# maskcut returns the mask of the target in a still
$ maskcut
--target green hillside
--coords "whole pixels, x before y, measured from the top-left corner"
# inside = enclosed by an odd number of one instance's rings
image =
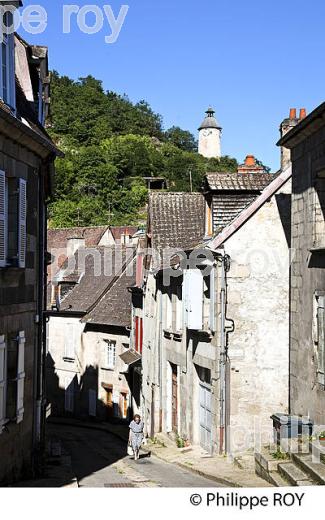
[[[76,82],[55,72],[52,76],[51,107],[51,116],[48,122],[48,130],[55,141],[65,154],[65,158],[56,160],[56,177],[54,198],[49,207],[50,226],[55,227],[98,225],[107,224],[115,225],[130,224],[137,224],[141,216],[140,210],[145,206],[147,199],[147,189],[144,177],[165,177],[168,182],[168,189],[172,191],[190,191],[190,171],[192,176],[193,190],[200,190],[205,172],[214,170],[225,171],[235,171],[237,167],[236,160],[228,157],[207,160],[197,153],[197,142],[192,134],[177,127],[164,131],[162,117],[154,112],[145,100],[134,104],[128,98],[112,92],[105,92],[100,81],[90,76]]]

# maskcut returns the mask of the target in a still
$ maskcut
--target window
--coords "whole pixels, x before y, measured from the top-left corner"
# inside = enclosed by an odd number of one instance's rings
[[[167,330],[171,330],[172,328],[172,317],[173,319],[172,312],[172,294],[171,287],[169,286],[165,294],[165,329]]]
[[[65,342],[64,355],[64,359],[67,361],[73,361],[75,358],[75,329],[74,324],[70,323],[65,324]]]
[[[11,266],[25,267],[27,234],[26,229],[27,195],[27,187],[25,179],[11,178],[7,178],[4,171],[0,171],[0,267]]]
[[[74,378],[72,377],[66,377],[65,380],[65,411],[72,413],[74,410]]]
[[[135,316],[135,350],[140,354],[142,354],[143,346],[143,319],[137,316]]]
[[[316,293],[316,302],[317,308],[316,317],[317,321],[316,336],[317,354],[318,366],[318,382],[325,386],[325,293]]]
[[[175,306],[175,330],[178,332],[182,331],[183,327],[183,314],[182,293],[182,285],[179,280],[176,286],[176,292],[174,296]]]
[[[203,277],[201,271],[198,269],[189,269],[184,272],[184,297],[185,319],[187,328],[194,330],[202,330],[203,326]]]
[[[96,417],[96,412],[97,398],[97,394],[95,390],[91,389],[89,389],[88,397],[89,401],[89,416]]]
[[[0,63],[0,96],[6,104],[10,106],[14,111],[16,103],[15,100],[16,95],[15,90],[15,61],[14,38],[14,34],[7,34],[6,31],[3,35],[3,40],[1,44]],[[13,13],[7,12],[4,19],[4,26],[11,27],[13,23]]]
[[[116,364],[116,342],[111,340],[108,340],[106,346],[106,367],[109,369],[114,369]]]
[[[315,181],[314,190],[313,213],[313,248],[325,248],[325,170],[324,170],[317,173],[317,177]]]
[[[183,297],[184,313],[185,324],[189,330],[203,330],[207,332],[216,332],[217,326],[216,281],[216,269],[213,267],[208,275],[205,277],[200,269],[189,269],[184,272]]]
[[[20,331],[16,336],[8,337],[0,336],[0,434],[2,427],[7,420],[14,421],[18,423],[22,422],[24,414],[24,383],[25,379],[24,362],[25,357],[24,353],[25,347],[25,335],[24,331]]]

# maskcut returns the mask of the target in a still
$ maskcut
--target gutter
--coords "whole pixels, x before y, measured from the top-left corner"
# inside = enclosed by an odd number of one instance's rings
[[[58,149],[50,139],[43,137],[35,131],[30,127],[29,127],[12,114],[4,104],[0,102],[0,111],[1,119],[13,126],[25,136],[32,139],[49,152],[53,153],[58,157],[64,158],[64,153]],[[24,145],[36,153],[34,149],[26,143],[26,139],[20,135],[16,138],[12,137],[12,132],[7,132],[2,129],[6,135],[18,143]]]

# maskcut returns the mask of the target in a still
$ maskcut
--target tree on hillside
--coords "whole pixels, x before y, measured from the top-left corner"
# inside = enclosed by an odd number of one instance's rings
[[[174,126],[165,132],[165,137],[166,141],[172,144],[185,151],[190,152],[196,152],[198,144],[193,135],[190,131],[182,130],[180,127]]]

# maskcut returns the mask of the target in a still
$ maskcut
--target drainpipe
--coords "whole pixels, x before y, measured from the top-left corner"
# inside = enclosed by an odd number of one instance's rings
[[[162,407],[163,399],[162,376],[162,340],[163,335],[162,322],[163,311],[162,306],[162,293],[160,290],[159,295],[159,327],[158,336],[159,334],[158,343],[158,372],[159,378],[158,382],[159,388],[159,396],[160,400],[159,407],[159,431],[162,432]]]
[[[225,368],[226,356],[226,340],[225,327],[226,307],[225,309],[226,301],[226,277],[224,261],[224,256],[222,257],[221,274],[221,295],[220,299],[221,307],[221,321],[220,328],[221,326],[220,337],[220,355],[219,359],[220,379],[220,409],[219,432],[219,451],[221,455],[224,452],[226,421],[225,392],[226,388],[226,372]]]
[[[223,254],[222,258],[221,273],[221,295],[220,299],[221,307],[221,321],[220,344],[220,357],[219,361],[220,375],[220,423],[219,446],[219,450],[220,454],[229,452],[229,436],[228,431],[230,416],[230,377],[228,351],[228,337],[229,333],[234,331],[234,323],[232,319],[227,318],[227,273],[230,267],[230,259],[229,255]],[[227,327],[226,322],[228,321],[232,323],[232,327]]]
[[[38,262],[39,275],[38,280],[37,308],[35,321],[38,325],[37,330],[37,337],[35,353],[35,389],[34,432],[33,439],[35,459],[35,470],[37,471],[41,468],[43,451],[45,444],[45,404],[44,399],[45,377],[46,347],[45,349],[46,335],[46,326],[44,318],[44,312],[46,297],[46,281],[45,260],[46,238],[46,212],[44,204],[44,170],[47,166],[43,165],[37,173],[38,177],[38,213],[39,217],[38,224],[39,249]]]

